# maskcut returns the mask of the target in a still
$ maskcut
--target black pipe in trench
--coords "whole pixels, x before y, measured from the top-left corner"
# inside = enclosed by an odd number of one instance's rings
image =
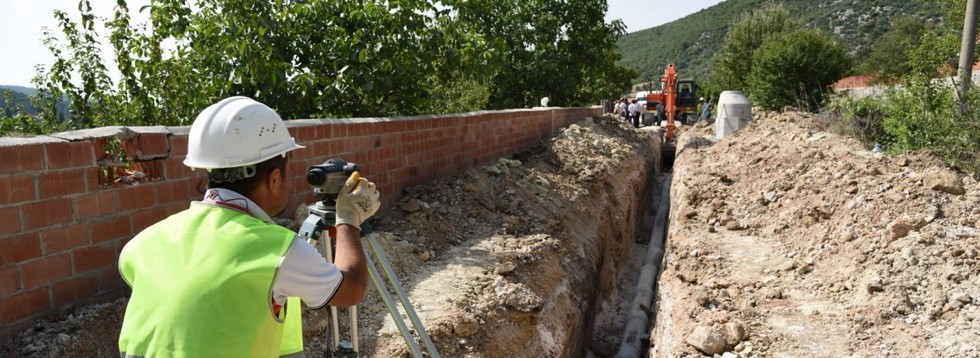
[[[655,288],[661,262],[663,258],[668,213],[670,205],[669,195],[671,184],[671,176],[668,175],[663,181],[660,200],[657,210],[651,238],[638,281],[636,289],[630,308],[622,337],[619,351],[615,358],[640,358],[644,356],[643,349],[647,348],[649,340],[649,326],[653,311],[652,307]]]

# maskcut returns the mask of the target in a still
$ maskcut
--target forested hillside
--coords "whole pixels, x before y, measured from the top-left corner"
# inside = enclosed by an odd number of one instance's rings
[[[708,73],[713,55],[721,48],[730,24],[739,16],[761,7],[770,0],[727,0],[676,21],[656,27],[629,33],[617,42],[624,56],[618,64],[637,71],[640,75],[635,82],[658,81],[666,63],[675,63],[682,77],[702,78]],[[888,30],[895,18],[906,15],[916,16],[926,21],[941,21],[936,8],[923,0],[903,1],[869,0],[788,0],[781,2],[789,12],[809,25],[839,36],[845,41],[851,54],[860,57],[868,54],[874,41]]]
[[[29,96],[35,93],[36,89],[27,87],[6,85],[0,85],[0,110],[4,111],[9,116],[16,114],[19,109],[28,114],[36,114],[36,110],[30,102]],[[9,95],[4,92],[9,91]],[[8,104],[8,96],[10,100]]]

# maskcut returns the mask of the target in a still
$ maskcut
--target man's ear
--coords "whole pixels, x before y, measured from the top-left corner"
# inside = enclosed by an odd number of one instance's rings
[[[267,182],[268,188],[271,192],[277,192],[282,189],[283,180],[285,180],[282,170],[277,167],[271,169],[267,174],[268,176],[266,182]]]

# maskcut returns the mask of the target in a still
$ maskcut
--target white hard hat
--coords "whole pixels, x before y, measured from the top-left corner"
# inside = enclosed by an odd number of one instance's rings
[[[197,117],[191,127],[188,138],[188,153],[183,163],[191,168],[212,169],[242,167],[259,163],[292,150],[301,148],[290,135],[281,117],[269,107],[250,98],[239,96],[225,99],[204,109]]]

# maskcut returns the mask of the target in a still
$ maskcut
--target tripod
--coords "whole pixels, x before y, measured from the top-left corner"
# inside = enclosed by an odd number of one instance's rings
[[[381,277],[372,256],[376,256],[384,274],[391,285],[426,349],[428,357],[440,358],[440,356],[423,326],[376,238],[375,234],[366,222],[360,227],[362,238],[368,243],[365,247],[367,267],[372,282],[379,293],[389,313],[404,339],[413,357],[423,357],[422,351],[398,310],[392,298],[387,285]],[[324,256],[328,262],[333,262],[333,226],[335,219],[335,195],[323,194],[320,201],[309,207],[310,213],[298,233],[314,246],[320,241]],[[338,307],[329,306],[329,317],[330,327],[327,331],[327,340],[331,357],[346,358],[358,358],[360,353],[358,336],[357,305],[348,308],[350,331],[350,340],[341,340],[338,316]],[[328,231],[329,240],[320,240],[321,232]]]

